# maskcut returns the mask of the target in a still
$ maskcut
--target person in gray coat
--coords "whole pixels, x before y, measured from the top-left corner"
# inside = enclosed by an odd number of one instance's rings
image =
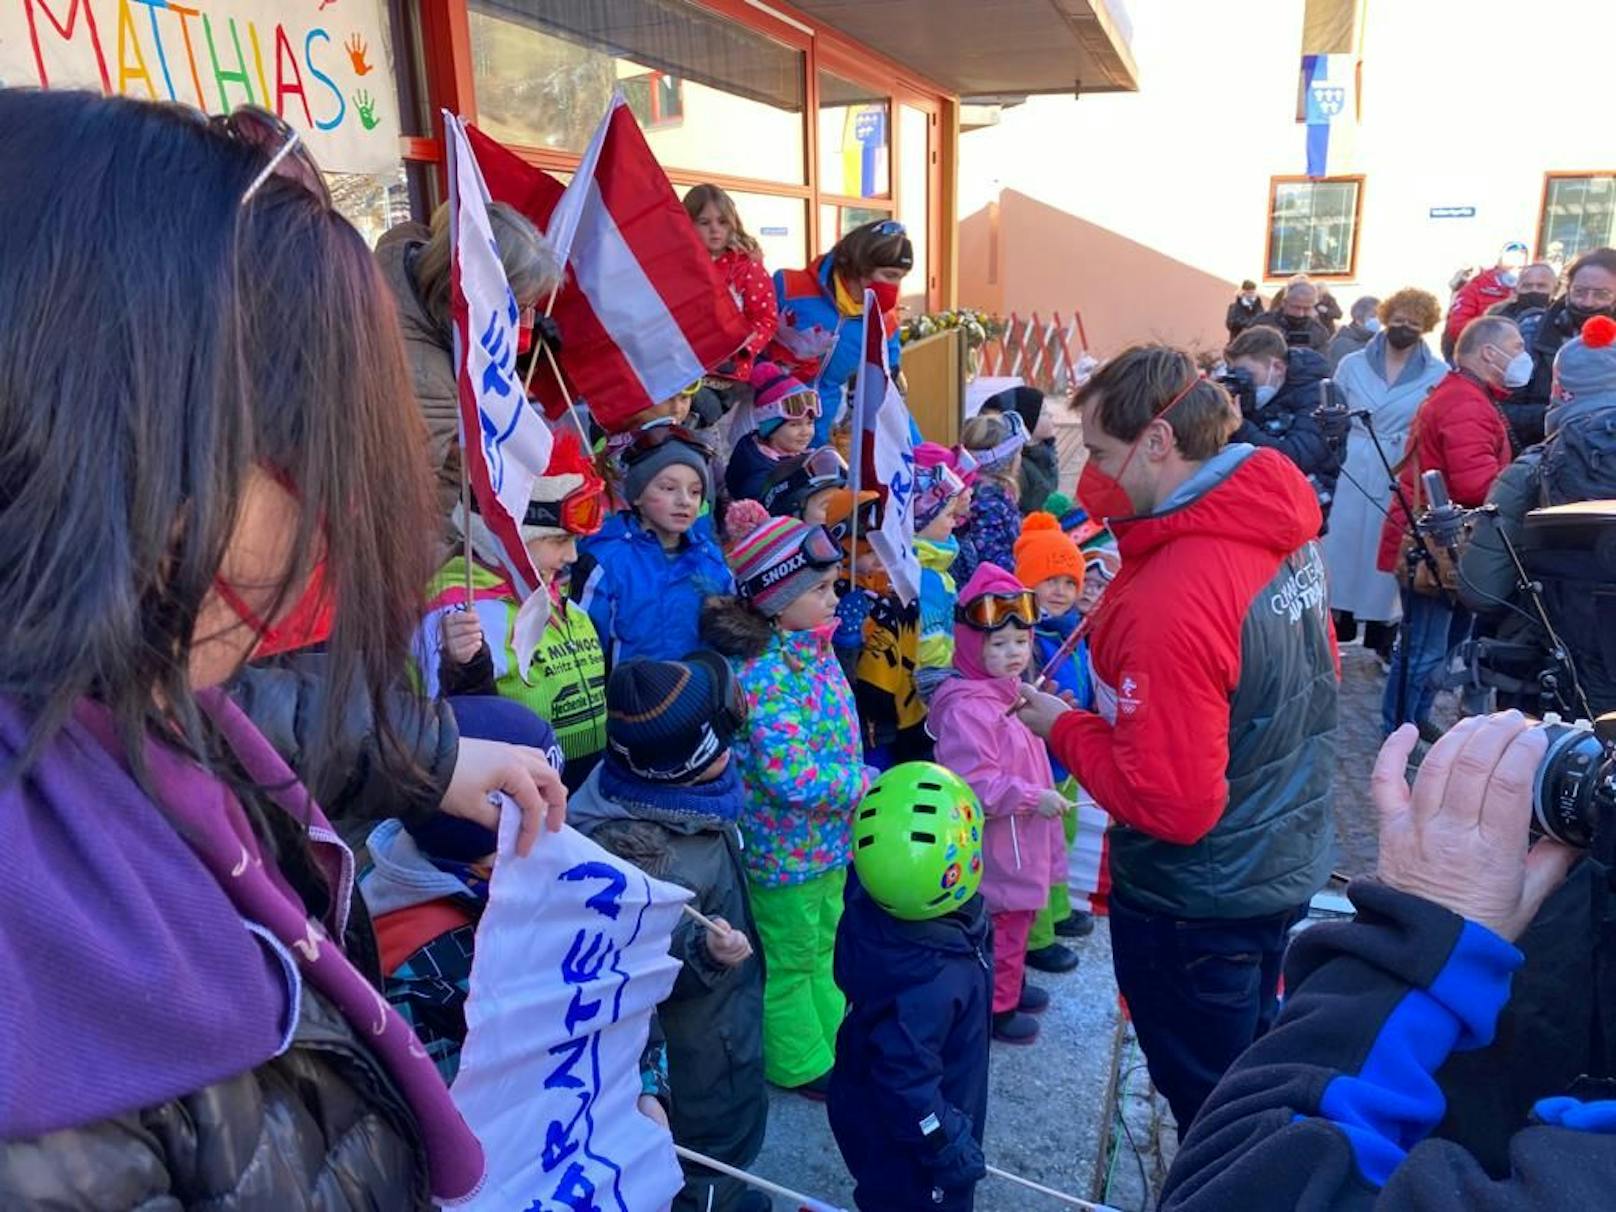
[[[671,952],[684,966],[658,1013],[666,1037],[672,1137],[680,1144],[742,1169],[754,1160],[762,1146],[768,1114],[763,1065],[763,955],[749,906],[736,821],[746,795],[737,770],[730,764],[729,741],[742,720],[739,694],[726,663],[713,653],[698,653],[680,662],[632,659],[617,666],[607,681],[607,755],[568,804],[568,823],[605,848],[656,877],[694,892],[691,906],[717,927],[715,931],[686,914],[673,932]],[[733,1179],[687,1164],[685,1186],[673,1206],[676,1212],[767,1212],[770,1200]]]
[[[1330,605],[1337,615],[1337,634],[1343,641],[1355,637],[1357,620],[1381,625],[1376,636],[1365,635],[1365,645],[1389,651],[1391,636],[1389,625],[1401,616],[1399,590],[1393,575],[1376,570],[1381,531],[1387,509],[1397,508],[1387,472],[1370,432],[1370,425],[1392,467],[1400,461],[1414,414],[1433,386],[1443,378],[1448,368],[1422,338],[1441,321],[1441,308],[1428,292],[1405,288],[1382,302],[1378,315],[1384,327],[1362,351],[1343,358],[1334,378],[1354,414],[1368,412],[1369,418],[1353,415],[1328,533],[1322,543],[1329,571]]]
[[[1353,303],[1350,310],[1351,322],[1340,330],[1331,341],[1327,356],[1332,373],[1336,371],[1343,359],[1350,354],[1362,350],[1382,327],[1377,312],[1381,301],[1373,296],[1362,296]]]

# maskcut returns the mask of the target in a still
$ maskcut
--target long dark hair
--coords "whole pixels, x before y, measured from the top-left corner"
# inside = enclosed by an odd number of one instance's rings
[[[249,471],[262,466],[294,489],[300,508],[290,563],[266,618],[294,598],[319,560],[336,609],[327,670],[332,703],[368,700],[390,752],[401,755],[386,692],[401,670],[433,555],[425,537],[435,532],[424,432],[415,409],[392,301],[358,232],[305,188],[277,175],[242,202],[268,156],[177,107],[76,93],[0,91],[0,386],[0,692],[22,701],[36,717],[27,758],[35,756],[81,698],[109,707],[137,774],[144,742],[152,734],[213,759],[187,673],[199,615],[238,521]],[[331,710],[314,751],[329,754],[342,711]]]

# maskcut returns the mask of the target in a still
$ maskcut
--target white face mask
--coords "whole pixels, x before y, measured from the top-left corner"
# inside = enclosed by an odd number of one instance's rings
[[[1524,349],[1509,360],[1503,372],[1502,387],[1513,390],[1523,387],[1529,383],[1532,377],[1534,366],[1531,354]]]
[[[1382,325],[1377,316],[1372,316],[1363,322],[1363,328],[1368,332],[1372,334],[1377,333],[1381,330]]]
[[[1508,269],[1500,272],[1498,277],[1501,284],[1511,289],[1515,288],[1519,280],[1519,271],[1515,269]]]

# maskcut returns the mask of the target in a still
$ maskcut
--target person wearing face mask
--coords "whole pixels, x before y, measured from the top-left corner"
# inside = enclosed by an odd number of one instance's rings
[[[1551,401],[1554,361],[1562,345],[1579,334],[1587,321],[1599,315],[1616,317],[1616,247],[1589,250],[1574,261],[1567,272],[1565,294],[1543,314],[1527,344],[1533,363],[1531,378],[1504,401],[1520,449],[1544,440],[1544,416]]]
[[[1242,282],[1239,293],[1227,309],[1225,322],[1228,335],[1231,341],[1264,314],[1264,308],[1254,281],[1248,279]]]
[[[1351,322],[1340,330],[1332,340],[1327,355],[1332,375],[1345,357],[1364,348],[1382,326],[1377,314],[1380,300],[1372,296],[1362,296],[1353,303],[1350,310]]]
[[[1109,520],[1121,553],[1121,568],[1092,616],[1090,656],[1098,711],[1078,711],[1052,695],[1023,690],[1019,715],[1112,817],[1109,860],[1113,962],[1155,1085],[1168,1098],[1181,1138],[1220,1075],[1274,1021],[1280,958],[1289,928],[1330,875],[1338,668],[1325,600],[1325,569],[1315,537],[1322,521],[1316,494],[1292,462],[1276,451],[1228,441],[1240,419],[1221,386],[1198,375],[1187,352],[1157,345],[1131,348],[1103,366],[1076,395],[1089,457],[1078,492],[1091,518]]]
[[[1322,356],[1327,352],[1332,338],[1331,328],[1318,316],[1319,290],[1310,280],[1302,279],[1294,281],[1286,287],[1278,310],[1266,313],[1253,322],[1253,327],[1260,326],[1276,328],[1284,335],[1287,345],[1294,348],[1309,348]]]
[[[845,392],[850,389],[861,359],[863,301],[866,288],[875,293],[887,337],[888,365],[894,374],[900,374],[900,350],[897,332],[898,287],[914,264],[913,247],[903,224],[893,219],[864,224],[843,236],[830,252],[816,259],[806,269],[777,271],[773,277],[780,319],[768,356],[818,391],[821,404],[811,445],[824,446],[842,410]]]
[[[1443,357],[1452,363],[1455,343],[1467,324],[1498,304],[1509,301],[1514,294],[1528,255],[1526,245],[1513,240],[1504,246],[1494,267],[1477,273],[1455,290],[1449,309],[1442,338]]]
[[[1376,442],[1392,466],[1400,460],[1415,411],[1449,369],[1423,338],[1440,324],[1443,313],[1436,297],[1423,290],[1403,288],[1381,303],[1379,315],[1384,327],[1360,353],[1350,355],[1338,366],[1335,381],[1347,400],[1352,415],[1331,521],[1323,547],[1330,574],[1330,604],[1336,616],[1337,637],[1342,643],[1357,637],[1359,621],[1364,624],[1363,644],[1389,663],[1396,622],[1401,613],[1397,580],[1376,568],[1385,511],[1394,507],[1388,478]]]
[[[1483,505],[1494,481],[1514,457],[1508,427],[1497,403],[1511,390],[1524,384],[1531,375],[1531,358],[1512,320],[1487,315],[1468,324],[1455,346],[1456,367],[1436,385],[1414,416],[1407,448],[1397,469],[1402,497],[1418,515],[1426,504],[1421,477],[1426,471],[1441,471],[1450,498],[1463,509]],[[1404,723],[1416,723],[1430,740],[1440,733],[1428,719],[1437,691],[1436,680],[1445,658],[1468,632],[1471,616],[1448,592],[1429,595],[1406,585],[1402,592],[1404,631],[1394,655],[1383,701],[1383,726],[1388,736]],[[1410,526],[1404,511],[1395,499],[1382,526],[1377,568],[1394,573],[1403,561]]]
[[[1292,461],[1315,488],[1326,526],[1335,493],[1348,420],[1343,398],[1330,379],[1326,360],[1309,348],[1287,348],[1283,337],[1269,326],[1257,326],[1244,333],[1226,348],[1223,356],[1229,372],[1223,383],[1236,383],[1234,391],[1242,413],[1242,422],[1233,440],[1277,449]]]

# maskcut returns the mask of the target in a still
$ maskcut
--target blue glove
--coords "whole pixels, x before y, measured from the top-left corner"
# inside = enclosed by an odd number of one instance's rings
[[[937,1187],[947,1191],[973,1186],[986,1177],[986,1163],[980,1144],[975,1138],[970,1120],[951,1107],[946,1113],[944,1122],[933,1132],[927,1134],[923,1139],[921,1163]]]

